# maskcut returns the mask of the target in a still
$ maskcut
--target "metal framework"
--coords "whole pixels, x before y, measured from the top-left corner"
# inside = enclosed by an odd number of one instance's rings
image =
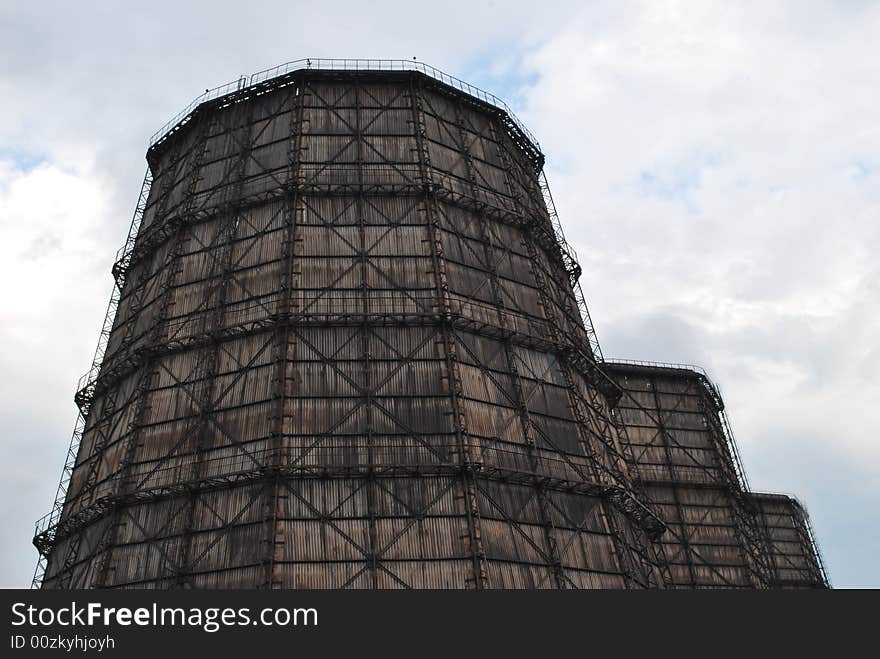
[[[54,509],[38,525],[35,541],[42,558],[33,582],[44,587],[501,588],[660,587],[670,581],[655,539],[666,529],[632,482],[612,405],[619,393],[598,368],[602,356],[578,284],[580,269],[564,238],[542,170],[543,157],[535,140],[497,98],[409,62],[399,66],[316,60],[261,73],[198,99],[151,141],[148,172],[129,236],[113,269],[116,284],[93,367],[81,383],[76,398],[81,411]]]

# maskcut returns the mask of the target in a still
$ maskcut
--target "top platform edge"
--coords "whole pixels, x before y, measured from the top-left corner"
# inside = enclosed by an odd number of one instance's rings
[[[148,148],[152,149],[187,123],[194,112],[202,104],[264,84],[300,71],[399,72],[418,72],[481,101],[506,113],[518,130],[530,141],[537,152],[541,152],[540,145],[535,137],[522,123],[504,101],[492,94],[424,63],[414,60],[360,59],[335,59],[307,58],[295,60],[245,76],[241,76],[236,80],[208,90],[194,99],[150,137]]]

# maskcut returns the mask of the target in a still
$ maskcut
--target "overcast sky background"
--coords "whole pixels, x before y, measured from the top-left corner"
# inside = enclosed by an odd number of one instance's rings
[[[722,389],[753,489],[794,493],[808,506],[835,587],[880,587],[880,383],[880,265],[880,56],[880,4],[865,2],[484,2],[170,2],[130,3],[52,2],[0,4],[0,411],[0,586],[28,586],[37,554],[30,543],[34,520],[50,508],[76,413],[72,399],[77,379],[89,366],[112,285],[110,267],[127,231],[145,167],[144,153],[149,136],[204,89],[289,60],[307,57],[418,58],[506,98],[542,144],[560,217],[585,269],[582,282],[606,357],[701,364]]]

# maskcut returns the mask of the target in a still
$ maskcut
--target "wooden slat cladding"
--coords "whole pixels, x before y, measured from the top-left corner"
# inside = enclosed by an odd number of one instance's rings
[[[211,102],[150,157],[154,181],[128,268],[104,363],[98,376],[60,533],[44,581],[46,587],[189,588],[614,588],[651,586],[652,558],[630,550],[646,532],[621,496],[633,497],[626,474],[615,467],[619,450],[606,403],[586,371],[571,362],[571,347],[585,338],[568,274],[554,243],[532,155],[519,148],[498,110],[414,74],[340,75],[308,70],[283,86],[238,102]]]

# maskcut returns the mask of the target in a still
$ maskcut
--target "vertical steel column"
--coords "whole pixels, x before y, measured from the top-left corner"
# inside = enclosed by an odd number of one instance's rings
[[[238,147],[239,153],[226,177],[234,179],[226,190],[227,210],[217,219],[218,229],[209,247],[210,252],[219,251],[219,256],[209,255],[212,261],[211,278],[219,280],[215,286],[206,285],[202,303],[204,309],[212,308],[210,314],[204,315],[202,332],[212,342],[198,354],[193,370],[193,390],[197,391],[201,386],[201,394],[197,402],[198,410],[192,433],[196,440],[195,451],[188,478],[198,483],[204,476],[204,454],[208,448],[209,434],[215,412],[216,380],[221,348],[218,334],[223,328],[226,294],[232,270],[232,255],[242,212],[238,203],[252,146],[252,104],[237,104],[232,111],[229,139],[230,148]],[[194,571],[192,548],[195,531],[196,510],[201,492],[195,488],[189,494],[179,563],[174,575],[177,587],[192,586],[191,576]],[[211,308],[211,297],[216,291],[216,298]],[[183,437],[190,434],[189,427]]]
[[[303,117],[306,91],[303,77],[300,73],[290,91],[294,98],[290,112],[288,156],[284,198],[284,238],[282,243],[283,267],[279,277],[280,295],[275,311],[278,322],[274,338],[273,415],[270,421],[270,449],[268,466],[274,473],[274,478],[267,484],[269,495],[264,507],[264,517],[267,528],[263,541],[266,546],[264,556],[266,575],[263,587],[270,589],[280,588],[284,585],[278,571],[278,564],[282,559],[286,540],[279,524],[285,486],[279,471],[288,458],[285,451],[286,413],[286,402],[288,394],[288,369],[290,345],[290,327],[294,313],[292,292],[297,228],[297,215],[301,213],[299,191],[301,180],[302,138],[304,130]]]
[[[358,266],[360,271],[361,321],[356,327],[359,334],[359,360],[361,364],[361,383],[365,412],[366,425],[364,438],[367,457],[367,469],[362,486],[365,490],[369,548],[366,558],[370,572],[372,588],[377,589],[379,585],[379,573],[378,556],[380,549],[378,537],[376,506],[376,480],[373,444],[372,362],[370,351],[370,326],[368,320],[370,312],[370,288],[368,282],[367,241],[366,235],[364,201],[364,141],[361,127],[363,122],[359,78],[355,78],[352,83],[354,98],[354,119],[356,159],[355,209],[358,234]]]
[[[410,73],[410,94],[413,126],[419,155],[419,165],[422,182],[427,224],[437,299],[436,305],[442,317],[440,328],[444,352],[446,385],[449,394],[461,470],[462,495],[468,527],[468,544],[473,572],[467,585],[472,588],[482,589],[490,587],[487,562],[482,542],[480,512],[475,473],[481,469],[482,464],[475,454],[467,427],[467,422],[458,402],[463,394],[457,360],[454,334],[452,323],[453,319],[439,219],[439,211],[428,145],[422,98],[423,87],[417,75]]]

